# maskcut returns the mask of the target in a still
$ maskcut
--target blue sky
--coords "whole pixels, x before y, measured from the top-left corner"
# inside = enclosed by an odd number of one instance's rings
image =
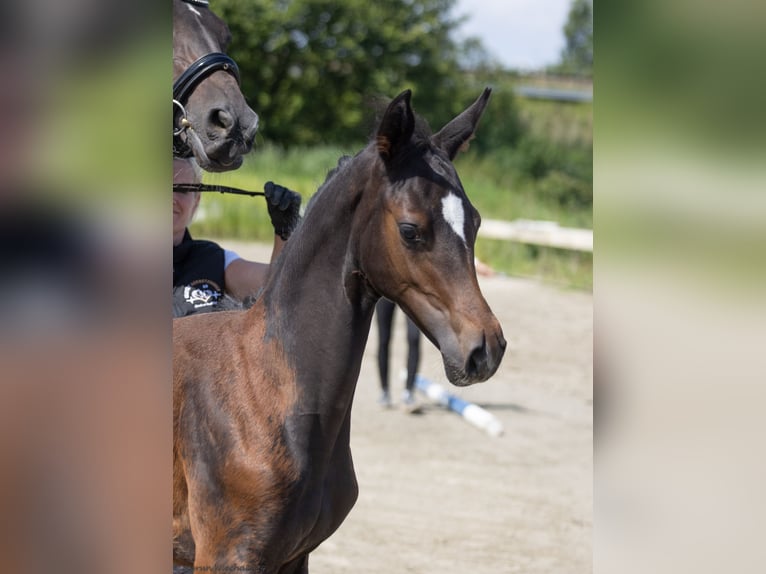
[[[459,15],[468,14],[469,18],[460,29],[460,37],[475,36],[481,38],[485,48],[506,67],[520,69],[538,69],[557,62],[564,44],[562,29],[567,17],[571,0],[457,0],[454,14]]]

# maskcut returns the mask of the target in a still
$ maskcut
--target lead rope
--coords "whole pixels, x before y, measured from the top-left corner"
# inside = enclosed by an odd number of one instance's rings
[[[252,197],[259,196],[265,196],[265,192],[248,191],[221,185],[209,184],[173,184],[173,191],[182,193],[199,191],[202,192],[212,192],[227,193],[239,195],[244,195]]]

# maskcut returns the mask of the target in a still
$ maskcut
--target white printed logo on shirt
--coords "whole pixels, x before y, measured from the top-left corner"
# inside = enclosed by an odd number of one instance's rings
[[[222,289],[213,281],[205,279],[194,280],[191,284],[185,286],[183,295],[186,302],[194,306],[195,309],[216,305],[222,296]]]

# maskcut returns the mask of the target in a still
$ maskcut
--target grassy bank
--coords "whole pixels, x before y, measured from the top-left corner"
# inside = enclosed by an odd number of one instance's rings
[[[505,150],[480,157],[470,150],[456,160],[456,165],[467,194],[484,218],[511,220],[520,218],[557,221],[562,226],[592,228],[592,209],[583,198],[588,196],[590,189],[584,189],[581,177],[544,164],[543,174],[529,173],[523,162],[546,161],[547,149],[534,149],[535,143],[526,143],[529,149]],[[340,156],[358,150],[333,147],[321,147],[283,151],[275,147],[261,146],[239,170],[230,173],[206,175],[206,182],[253,190],[262,190],[265,182],[271,180],[298,191],[306,204]],[[592,255],[556,249],[479,239],[476,246],[477,255],[497,270],[510,275],[540,278],[558,285],[587,290],[592,289]],[[273,233],[263,199],[207,193],[202,201],[199,216],[192,227],[192,234],[201,237],[270,241]],[[578,153],[582,146],[573,146],[572,153]]]

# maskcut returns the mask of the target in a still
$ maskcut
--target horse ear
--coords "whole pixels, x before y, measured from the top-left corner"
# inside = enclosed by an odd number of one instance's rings
[[[432,138],[432,142],[436,147],[445,151],[451,160],[455,158],[461,147],[469,141],[473,136],[479,121],[488,102],[491,92],[491,88],[487,87],[476,101],[459,115],[452,120],[437,133]]]
[[[378,128],[376,139],[377,149],[384,161],[390,161],[397,153],[410,139],[414,130],[415,120],[411,105],[411,90],[405,90],[394,99],[388,106]]]

